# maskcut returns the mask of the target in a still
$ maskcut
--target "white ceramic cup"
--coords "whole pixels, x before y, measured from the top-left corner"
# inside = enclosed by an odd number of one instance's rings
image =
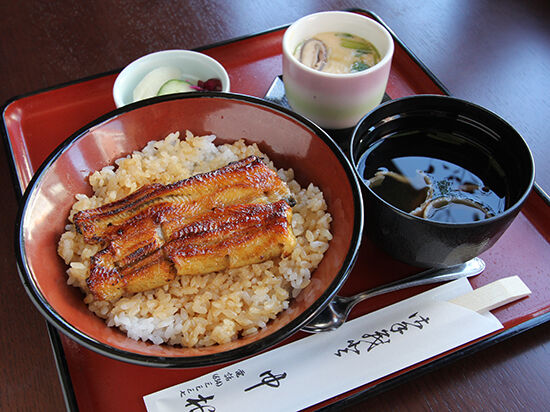
[[[222,91],[227,92],[230,90],[230,82],[229,77],[224,67],[216,60],[202,53],[188,50],[163,50],[143,56],[126,66],[116,78],[113,88],[113,98],[117,107],[123,106],[133,102],[133,91],[138,84],[148,73],[157,68],[163,66],[174,67],[180,69],[185,79],[196,83],[199,79],[205,81],[211,78],[220,78],[222,85]]]
[[[392,36],[384,27],[374,20],[356,13],[335,11],[315,13],[301,18],[291,25],[284,34],[282,46],[283,52],[283,78],[287,100],[294,111],[305,116],[324,128],[339,129],[352,127],[367,113],[381,103],[386,87],[390,71],[394,48]],[[293,54],[300,43],[316,34],[325,32],[344,32],[359,36],[371,42],[380,52],[381,62],[363,71],[344,74],[336,74],[318,71],[301,63]]]

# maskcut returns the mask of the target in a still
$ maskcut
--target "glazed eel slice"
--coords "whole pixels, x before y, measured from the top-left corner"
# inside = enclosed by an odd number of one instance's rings
[[[288,256],[297,244],[291,228],[292,210],[287,201],[281,200],[274,203],[265,203],[241,204],[219,207],[201,216],[196,220],[184,225],[172,234],[171,238],[159,247],[162,241],[152,219],[143,221],[139,228],[134,228],[128,232],[133,234],[131,241],[140,246],[141,256],[125,256],[121,259],[117,258],[118,243],[114,241],[109,246],[92,257],[90,275],[87,281],[89,289],[97,299],[113,300],[125,293],[133,293],[149,290],[169,283],[178,275],[190,275],[207,273],[257,263],[279,256]]]
[[[118,236],[122,226],[133,219],[137,221],[150,218],[162,225],[163,235],[169,238],[172,232],[185,223],[217,207],[235,204],[258,203],[271,203],[284,198],[293,206],[293,200],[287,185],[256,156],[251,156],[213,171],[193,176],[187,179],[168,185],[156,184],[146,185],[127,197],[94,209],[78,212],[74,217],[74,223],[78,232],[82,233],[88,243],[98,243],[112,240]]]
[[[75,226],[87,242],[104,244],[104,249],[91,258],[90,275],[87,280],[88,287],[97,299],[116,299],[126,292],[133,293],[152,289],[170,282],[178,275],[205,273],[267,260],[293,248],[296,242],[289,223],[292,215],[291,207],[294,203],[287,185],[257,157],[252,156],[216,170],[168,185],[154,184],[145,186],[123,199],[97,208],[79,212],[74,217]]]

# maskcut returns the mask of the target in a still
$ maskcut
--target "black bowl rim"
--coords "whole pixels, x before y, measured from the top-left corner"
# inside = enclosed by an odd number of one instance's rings
[[[349,145],[350,160],[353,166],[353,169],[360,181],[360,185],[367,190],[380,202],[397,214],[403,218],[418,222],[435,227],[450,228],[466,228],[483,224],[489,224],[496,220],[505,219],[518,213],[521,207],[529,195],[534,185],[535,179],[535,165],[533,156],[529,146],[521,134],[508,122],[494,112],[486,108],[472,102],[452,96],[433,94],[416,95],[408,96],[388,101],[378,106],[362,117],[353,130]],[[357,163],[355,159],[355,155],[354,144],[364,123],[369,117],[391,105],[395,105],[403,102],[409,101],[413,102],[419,100],[431,100],[435,101],[440,100],[452,101],[485,113],[515,132],[523,145],[530,160],[531,174],[527,188],[519,199],[502,213],[477,222],[464,222],[454,223],[434,221],[411,215],[410,213],[405,212],[389,203],[376,194],[364,181],[357,169]]]
[[[222,364],[258,354],[270,348],[292,335],[311,320],[329,303],[345,282],[355,263],[361,242],[364,222],[364,210],[360,184],[350,162],[339,147],[327,133],[310,120],[286,108],[257,97],[229,92],[189,92],[155,97],[136,102],[116,109],[101,116],[75,132],[57,147],[46,159],[36,171],[25,191],[18,212],[15,230],[15,246],[18,272],[26,292],[41,314],[60,331],[88,349],[113,359],[143,366],[167,368],[189,368]],[[71,144],[91,129],[116,117],[130,111],[146,106],[173,100],[195,99],[208,98],[236,100],[268,108],[300,123],[309,129],[322,140],[337,157],[345,171],[352,190],[355,205],[352,239],[342,266],[332,282],[322,295],[309,307],[295,319],[275,332],[261,339],[240,347],[219,353],[188,357],[167,357],[146,355],[116,348],[93,338],[85,334],[69,323],[49,304],[33,280],[25,255],[25,246],[23,234],[24,222],[28,204],[34,193],[34,189],[41,180],[47,170],[61,154],[68,150]]]

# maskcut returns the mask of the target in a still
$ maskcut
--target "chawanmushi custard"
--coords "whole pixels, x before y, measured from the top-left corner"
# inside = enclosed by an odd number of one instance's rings
[[[300,43],[294,52],[294,56],[303,64],[316,70],[336,74],[344,74],[358,72],[365,70],[375,65],[381,60],[380,53],[372,43],[361,37],[349,33],[333,32],[324,32],[307,39]]]

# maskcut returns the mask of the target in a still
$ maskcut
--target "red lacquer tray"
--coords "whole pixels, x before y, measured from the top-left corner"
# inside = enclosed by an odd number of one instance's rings
[[[534,189],[522,211],[509,229],[493,248],[482,255],[488,266],[483,274],[471,280],[474,287],[478,287],[502,277],[518,274],[533,292],[530,297],[498,309],[493,312],[504,325],[504,330],[431,359],[407,369],[318,404],[316,408],[346,403],[356,398],[371,395],[426,370],[485,347],[550,319],[550,290],[548,286],[550,246],[549,200]],[[110,93],[118,70],[13,99],[5,105],[2,118],[5,143],[11,159],[15,185],[23,192],[35,170],[60,143],[89,122],[116,108]],[[218,368],[214,367],[175,370],[159,369],[137,366],[110,359],[92,352],[57,332],[53,327],[48,326],[68,409],[86,412],[122,410],[145,411],[142,396],[194,378]],[[282,70],[281,45],[284,28],[278,28],[271,31],[199,49],[221,62],[229,73],[233,92],[263,97]],[[419,270],[390,259],[365,237],[356,265],[340,294],[352,294],[412,274]],[[416,94],[448,94],[443,86],[394,35],[396,46],[387,92],[391,99]],[[415,288],[377,297],[359,304],[352,313],[353,318],[421,292],[425,288]],[[344,146],[349,131],[329,132]],[[305,336],[300,332],[282,344]],[[371,13],[355,10],[378,20]]]

